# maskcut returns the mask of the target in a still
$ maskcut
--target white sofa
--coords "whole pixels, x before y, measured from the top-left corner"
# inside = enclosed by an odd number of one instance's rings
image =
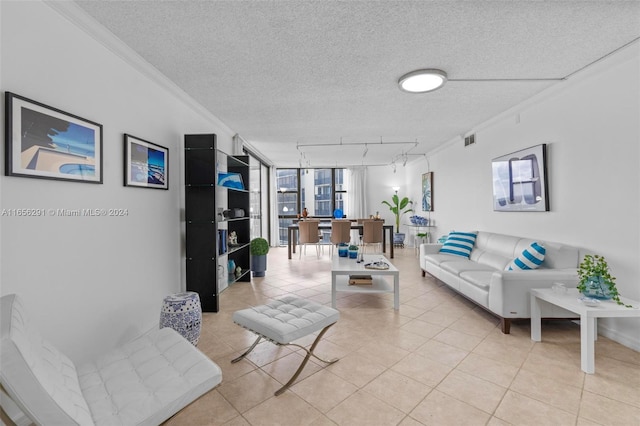
[[[165,421],[187,405],[219,384],[222,380],[221,369],[188,341],[171,328],[156,329],[105,354],[95,361],[76,367],[70,359],[41,337],[30,321],[20,298],[13,294],[4,296],[0,300],[1,367],[0,374],[2,389],[11,400],[2,397],[3,409],[11,417],[4,403],[16,412],[16,407],[36,425],[157,425]]]
[[[458,292],[500,318],[503,332],[508,335],[512,319],[530,318],[530,289],[550,287],[556,282],[563,282],[569,288],[577,285],[578,281],[577,271],[580,255],[578,248],[559,243],[545,241],[487,232],[479,231],[469,259],[455,255],[439,253],[442,244],[421,244],[419,253],[422,276],[428,273]],[[542,244],[546,250],[544,261],[537,270],[505,270],[511,261],[534,242]],[[572,318],[576,315],[557,307],[547,306],[542,313],[545,318]]]

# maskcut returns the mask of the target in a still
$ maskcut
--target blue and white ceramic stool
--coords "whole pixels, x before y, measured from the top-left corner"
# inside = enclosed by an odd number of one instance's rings
[[[202,316],[202,312],[200,300],[198,293],[194,292],[185,292],[171,295],[166,297],[163,302],[160,318],[159,328],[169,327],[175,330],[191,343],[195,346],[199,340],[201,330]]]

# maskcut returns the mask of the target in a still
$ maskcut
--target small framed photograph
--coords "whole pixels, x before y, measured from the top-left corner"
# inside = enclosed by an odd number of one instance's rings
[[[158,189],[168,189],[168,148],[164,147],[128,134],[124,134],[124,186],[131,186]]]
[[[36,178],[62,180],[101,184],[103,180],[102,165],[102,125],[77,116],[9,92],[5,92],[5,113],[6,117],[5,138],[5,175]]]
[[[429,212],[433,211],[433,172],[427,172],[422,175],[422,211],[426,211]]]

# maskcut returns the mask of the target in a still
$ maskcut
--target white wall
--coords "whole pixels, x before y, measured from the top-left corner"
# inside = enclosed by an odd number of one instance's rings
[[[430,216],[436,219],[438,236],[453,230],[483,230],[568,243],[605,256],[609,262],[621,295],[640,301],[640,65],[640,46],[635,44],[477,128],[476,144],[465,148],[461,139],[450,142],[447,147],[428,156],[431,169],[434,173],[434,211]],[[526,212],[493,212],[491,159],[541,143],[548,143],[548,172],[550,211],[542,213]],[[640,321],[632,318],[599,321],[601,333],[640,351]],[[425,160],[419,160],[407,165],[407,174],[413,176],[411,193],[419,201],[420,191],[418,177],[427,170]]]
[[[398,194],[401,200],[404,196],[409,196],[409,189],[406,180],[407,175],[405,166],[396,167],[395,173],[390,166],[370,166],[367,171],[367,204],[369,211],[365,213],[367,217],[378,212],[383,219],[385,219],[385,224],[393,224],[395,233],[395,215],[392,213],[387,205],[382,204],[382,201],[387,201],[391,203],[394,192],[393,187],[400,187]],[[408,223],[410,214],[406,214],[401,220],[401,223]],[[406,232],[405,228],[401,226],[401,232]],[[416,199],[409,197],[414,201]]]
[[[102,124],[104,133],[103,185],[14,177],[0,176],[0,209],[33,208],[118,208],[129,209],[126,217],[1,217],[0,294],[18,293],[23,297],[36,325],[46,337],[77,361],[93,356],[157,324],[162,300],[166,295],[184,290],[182,212],[183,187],[182,150],[184,133],[218,133],[220,148],[230,153],[232,132],[213,117],[205,115],[187,103],[171,85],[162,85],[162,78],[150,79],[43,2],[0,2],[1,32],[1,57],[0,90],[12,92]],[[123,133],[128,133],[169,148],[169,191],[123,187]]]

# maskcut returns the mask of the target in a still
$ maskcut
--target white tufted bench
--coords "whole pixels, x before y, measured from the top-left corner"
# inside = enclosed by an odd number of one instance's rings
[[[335,363],[337,359],[326,361],[312,353],[324,334],[339,318],[339,310],[313,302],[291,296],[287,296],[283,298],[270,303],[241,310],[234,312],[233,317],[234,322],[258,335],[257,339],[247,351],[232,361],[232,363],[238,362],[251,352],[262,338],[278,345],[292,345],[302,348],[307,354],[298,369],[287,383],[275,393],[276,396],[281,394],[294,383],[311,356],[325,363],[330,364]],[[291,342],[320,330],[320,332],[309,349]]]
[[[157,329],[105,354],[95,361],[76,367],[70,359],[41,337],[32,325],[19,298],[12,294],[0,298],[0,327],[1,339],[0,377],[3,390],[32,422],[39,425],[158,425],[219,384],[222,379],[220,368],[172,328]]]

